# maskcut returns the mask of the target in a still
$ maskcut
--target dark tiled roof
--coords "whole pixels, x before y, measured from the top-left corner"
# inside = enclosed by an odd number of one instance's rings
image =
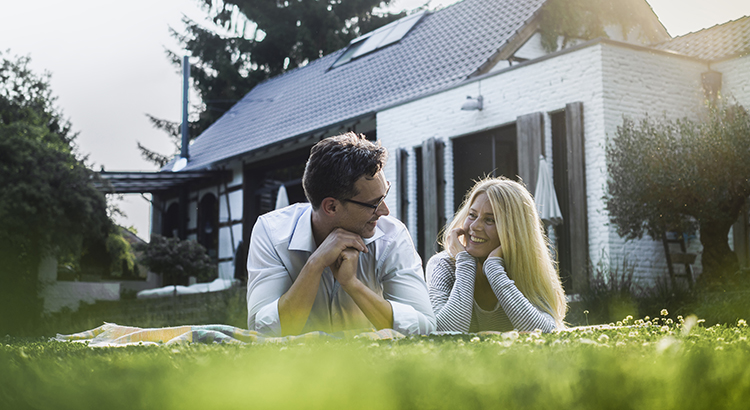
[[[391,105],[453,85],[463,81],[504,45],[540,8],[545,0],[465,0],[438,11],[427,13],[401,41],[333,69],[328,70],[345,49],[340,50],[312,62],[306,66],[268,80],[258,85],[230,110],[196,139],[190,147],[190,161],[185,170],[203,169],[213,163],[375,112]]]
[[[670,51],[707,60],[714,60],[748,54],[750,50],[750,16],[746,16],[739,19],[692,33],[687,34],[653,46],[658,49]]]

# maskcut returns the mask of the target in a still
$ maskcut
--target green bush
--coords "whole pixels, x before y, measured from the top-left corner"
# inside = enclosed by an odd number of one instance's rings
[[[634,266],[625,259],[621,263],[617,260],[610,262],[606,254],[602,254],[602,257],[596,266],[589,264],[589,270],[587,274],[589,278],[589,286],[587,291],[580,294],[580,301],[571,304],[566,320],[570,325],[583,325],[612,323],[629,315],[638,317],[638,298],[642,291],[633,280]]]
[[[162,274],[165,279],[166,284],[173,284],[186,285],[189,277],[194,276],[200,281],[210,280],[216,277],[216,268],[213,264],[204,247],[194,240],[181,240],[177,238],[170,238],[159,235],[153,235],[149,244],[139,244],[136,250],[143,252],[139,261],[150,268],[154,273]]]
[[[705,288],[723,286],[739,268],[737,257],[728,244],[728,234],[750,196],[750,160],[750,113],[739,104],[726,102],[708,104],[704,113],[676,120],[646,116],[639,120],[624,118],[615,135],[607,142],[606,153],[608,177],[605,204],[610,220],[620,236],[630,239],[641,238],[645,234],[658,239],[666,231],[692,232],[699,229],[702,248],[701,256],[702,272],[698,285]]]
[[[695,287],[691,289],[685,284],[680,284],[675,288],[668,279],[666,272],[653,283],[645,285],[637,283],[633,278],[634,266],[626,260],[608,262],[604,256],[596,266],[590,266],[590,285],[588,291],[580,294],[580,301],[572,304],[565,321],[574,326],[614,323],[626,316],[641,317],[656,317],[663,308],[681,316],[695,315],[704,319],[707,324],[732,324],[743,318],[750,317],[750,270],[742,270],[732,276],[731,286],[705,288]]]
[[[75,142],[76,134],[71,131],[72,126],[55,105],[48,74],[38,75],[29,69],[30,57],[9,58],[5,52],[0,52],[0,332],[29,333],[36,325],[43,309],[38,283],[39,266],[45,257],[80,253],[87,245],[102,242],[112,228],[112,222],[108,217],[105,196],[93,186],[92,180],[97,175],[85,165],[85,158],[77,152]]]

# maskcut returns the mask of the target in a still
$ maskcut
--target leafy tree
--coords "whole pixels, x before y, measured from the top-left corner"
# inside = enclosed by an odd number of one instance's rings
[[[562,48],[564,48],[570,40],[589,40],[601,37],[608,38],[605,27],[611,25],[619,25],[624,36],[634,27],[645,21],[645,13],[650,11],[644,8],[643,0],[549,0],[541,10],[540,21],[540,31],[543,46],[547,51],[552,52],[558,50],[558,38],[562,37]],[[640,34],[653,41],[656,37],[655,31],[644,28]]]
[[[38,298],[38,267],[45,256],[79,252],[85,243],[105,239],[112,226],[107,211],[106,198],[91,185],[93,174],[76,153],[70,124],[53,105],[55,100],[49,85],[49,74],[36,75],[28,67],[29,57],[9,59],[0,51],[0,313],[0,331],[30,329],[41,312],[41,304]]]
[[[134,276],[138,276],[137,273],[136,257],[129,242],[123,236],[120,232],[115,231],[109,234],[105,242],[108,258],[110,261],[109,271],[111,275],[119,277]]]
[[[158,235],[153,235],[150,243],[137,245],[135,250],[142,251],[140,262],[147,266],[155,273],[162,274],[169,284],[186,284],[190,276],[194,276],[199,280],[208,280],[216,276],[215,267],[203,246],[193,240],[181,240],[177,238],[169,238]]]
[[[728,233],[750,195],[750,119],[746,109],[736,104],[709,104],[705,119],[693,120],[686,118],[676,120],[645,118],[637,122],[631,119],[625,118],[616,135],[608,144],[606,154],[609,175],[605,200],[607,210],[620,235],[630,239],[642,237],[645,232],[658,239],[663,232],[671,230],[688,231],[698,229],[703,250],[701,280],[707,284],[722,283],[738,270],[737,258],[728,245]]]
[[[191,72],[192,82],[202,101],[196,120],[189,125],[191,138],[195,138],[249,92],[258,83],[343,48],[350,40],[404,16],[405,12],[394,14],[377,14],[372,11],[375,7],[388,5],[391,0],[357,0],[335,1],[303,0],[277,1],[253,0],[200,0],[213,23],[228,34],[220,34],[184,17],[185,34],[172,30],[173,34],[192,54]],[[173,122],[149,116],[154,126],[168,132],[178,152],[181,141],[179,122]],[[138,143],[144,158],[162,167],[170,159],[170,155],[159,154]],[[167,50],[168,57],[178,68],[182,63],[182,56]]]

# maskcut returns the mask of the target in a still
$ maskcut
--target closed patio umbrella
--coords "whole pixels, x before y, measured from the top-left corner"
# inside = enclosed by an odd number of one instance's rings
[[[289,201],[286,189],[284,185],[282,184],[279,188],[277,195],[275,207],[275,209],[279,209],[285,207],[289,205]]]
[[[534,197],[539,213],[540,217],[546,226],[553,225],[557,225],[563,222],[562,216],[553,182],[549,172],[548,166],[545,156],[540,156],[538,176]]]

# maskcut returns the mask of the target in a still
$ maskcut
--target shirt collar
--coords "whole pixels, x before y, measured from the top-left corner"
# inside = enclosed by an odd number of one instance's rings
[[[312,212],[312,207],[310,206],[305,210],[297,221],[297,224],[293,231],[289,246],[289,250],[298,251],[314,252],[317,247],[314,239],[311,220]]]
[[[312,207],[308,207],[297,221],[297,225],[293,231],[291,239],[289,243],[289,250],[298,251],[314,252],[317,248],[314,238],[312,228]],[[384,233],[377,224],[372,238],[362,238],[366,246],[373,242],[384,235]]]

